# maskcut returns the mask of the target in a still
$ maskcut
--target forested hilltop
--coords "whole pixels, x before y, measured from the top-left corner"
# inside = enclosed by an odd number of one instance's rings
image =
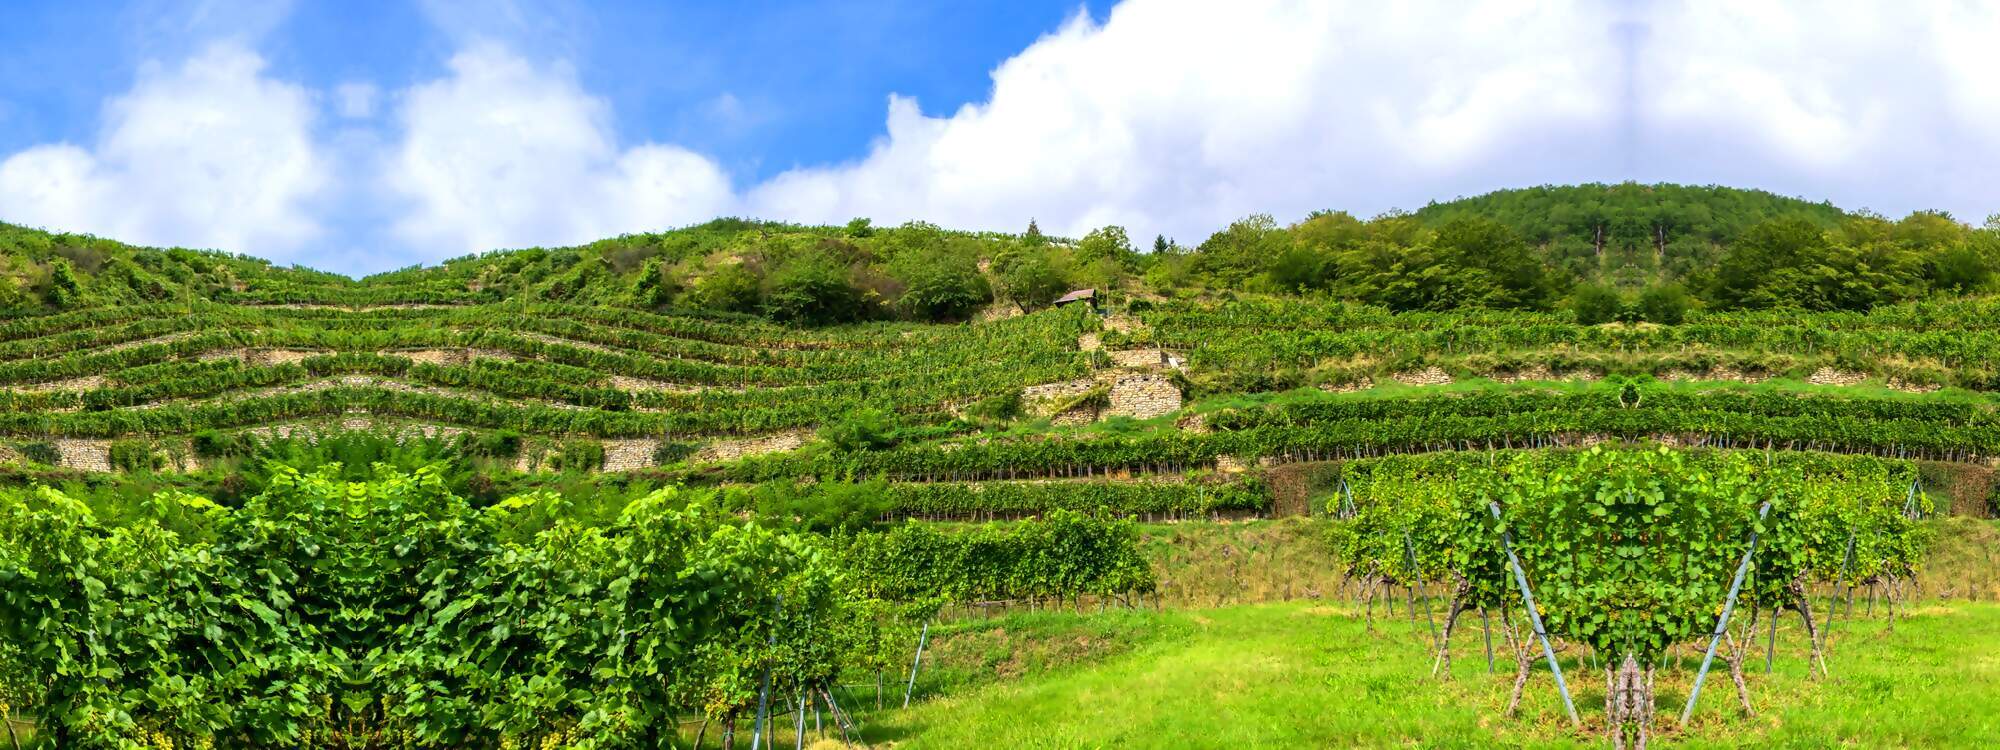
[[[1863,310],[1898,301],[2000,291],[2000,221],[1971,226],[1943,213],[1919,212],[1897,219],[1752,190],[1625,183],[1506,190],[1363,219],[1338,211],[1320,211],[1287,226],[1267,214],[1245,217],[1190,247],[1165,237],[1135,240],[1122,227],[1106,226],[1077,239],[1044,235],[1031,221],[1021,234],[953,231],[918,221],[889,229],[859,219],[839,227],[728,219],[660,233],[628,235],[575,247],[502,250],[356,279],[210,251],[141,248],[87,235],[55,234],[0,223],[0,310],[31,314],[140,302],[368,305],[522,300],[764,317],[779,323],[815,325],[894,319],[929,322],[964,320],[995,303],[1032,312],[1071,288],[1093,288],[1140,298],[1201,298],[1241,293],[1312,294],[1407,311],[1482,309],[1574,312],[1584,324],[1619,319],[1677,323],[1689,308]]]

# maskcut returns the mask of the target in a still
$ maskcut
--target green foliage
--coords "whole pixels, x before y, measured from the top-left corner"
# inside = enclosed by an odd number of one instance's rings
[[[160,467],[165,462],[157,454],[150,441],[142,439],[113,440],[108,447],[108,461],[114,469],[130,472],[149,471]]]
[[[445,492],[435,474],[421,471],[348,484],[321,474],[278,473],[267,491],[232,511],[189,495],[158,495],[150,519],[108,529],[83,505],[53,490],[0,493],[0,578],[14,582],[0,597],[0,633],[26,647],[3,666],[30,674],[42,731],[62,747],[130,747],[137,737],[165,746],[354,746],[388,741],[399,747],[538,745],[647,747],[673,735],[680,716],[731,715],[753,704],[755,694],[722,686],[768,667],[783,690],[822,683],[870,643],[879,609],[845,593],[823,547],[810,539],[738,523],[707,506],[707,499],[665,490],[635,501],[611,525],[594,529],[536,512],[549,496],[516,497],[482,512]]]
[[[61,458],[60,453],[55,444],[47,441],[28,441],[15,444],[15,449],[27,460],[44,465],[53,466],[59,464]]]
[[[1028,250],[1002,256],[995,264],[999,279],[999,292],[1025,309],[1034,309],[1048,304],[1064,292],[1066,283],[1043,252]]]
[[[893,445],[894,425],[889,413],[876,409],[862,409],[843,415],[826,423],[819,431],[819,438],[835,449],[842,451],[855,451],[878,450]]]
[[[757,310],[760,280],[755,273],[741,264],[726,264],[714,269],[705,276],[697,280],[687,296],[688,302],[695,308],[714,311],[745,313]]]
[[[1626,310],[1622,297],[1616,290],[1605,286],[1593,284],[1583,284],[1573,289],[1568,304],[1575,315],[1578,323],[1582,325],[1597,325],[1617,321],[1624,317]]]
[[[888,532],[849,537],[840,552],[863,594],[891,601],[938,604],[953,602],[1039,598],[1069,599],[1084,594],[1110,595],[1152,591],[1155,585],[1153,570],[1138,550],[1136,530],[1130,521],[1101,519],[1058,509],[1039,522],[982,525],[951,533],[920,524],[902,524]]]
[[[1744,603],[1793,606],[1805,583],[1913,573],[1925,546],[1924,532],[1903,513],[1904,491],[1916,474],[1910,464],[1863,459],[1791,460],[1771,468],[1764,458],[1744,454],[1694,455],[1664,450],[1592,450],[1573,453],[1521,455],[1489,467],[1475,460],[1385,460],[1348,477],[1360,513],[1338,535],[1342,556],[1363,573],[1403,580],[1457,576],[1470,586],[1463,596],[1468,605],[1504,607],[1516,597],[1500,534],[1509,534],[1551,635],[1585,644],[1612,659],[1629,653],[1648,664],[1667,648],[1711,633],[1751,533],[1760,535],[1754,582],[1745,590]],[[1844,553],[1850,537],[1855,540],[1851,569]],[[1770,516],[1759,521],[1757,508],[1769,500]],[[1498,504],[1501,519],[1492,517],[1489,504]]]
[[[905,288],[896,305],[907,316],[918,321],[961,321],[992,300],[992,291],[985,277],[978,269],[976,259],[969,255],[941,249],[907,254],[895,260],[894,269]]]
[[[1642,320],[1663,325],[1678,325],[1684,322],[1691,306],[1691,299],[1680,285],[1668,284],[1646,288],[1640,295],[1635,305],[1638,315]]]
[[[772,273],[767,280],[762,305],[764,312],[775,320],[802,325],[824,325],[854,321],[864,316],[860,291],[850,283],[847,271],[825,255],[811,254],[789,260]]]

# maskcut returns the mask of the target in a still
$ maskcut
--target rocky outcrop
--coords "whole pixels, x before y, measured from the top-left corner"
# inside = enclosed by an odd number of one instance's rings
[[[696,392],[702,389],[689,386],[662,381],[621,375],[611,375],[608,380],[611,387],[619,390],[631,392],[664,392],[687,393]]]
[[[1895,376],[1891,376],[1887,382],[1888,387],[1894,390],[1912,393],[1930,393],[1940,390],[1942,386],[1932,383],[1918,383]]]

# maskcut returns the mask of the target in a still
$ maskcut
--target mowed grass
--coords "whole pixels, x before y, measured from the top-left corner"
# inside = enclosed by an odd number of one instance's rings
[[[1043,614],[957,625],[933,643],[934,676],[920,680],[918,702],[909,709],[861,712],[867,741],[909,748],[1282,747],[1601,747],[1604,742],[1605,674],[1565,653],[1562,661],[1585,726],[1571,729],[1552,679],[1538,658],[1518,717],[1503,716],[1513,674],[1497,629],[1498,674],[1488,675],[1477,616],[1460,621],[1450,682],[1432,679],[1428,629],[1420,617],[1414,629],[1401,612],[1369,632],[1344,604],[1293,602],[1153,613]],[[1685,667],[1660,671],[1655,747],[1990,747],[2000,744],[2000,604],[1921,604],[1892,629],[1881,619],[1838,622],[1828,658],[1832,679],[1807,678],[1805,638],[1794,617],[1780,628],[1774,673],[1764,674],[1764,628],[1745,668],[1756,716],[1742,716],[1726,667],[1718,659],[1688,730],[1674,728],[1700,654],[1691,650],[1678,657]]]

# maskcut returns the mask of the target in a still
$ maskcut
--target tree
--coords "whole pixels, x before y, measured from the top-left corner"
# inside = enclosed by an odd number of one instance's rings
[[[1164,255],[1172,251],[1172,244],[1161,234],[1157,234],[1153,244],[1153,254],[1157,256]]]
[[[83,297],[81,284],[71,264],[63,258],[53,258],[50,262],[50,271],[48,283],[44,296],[50,305],[60,308],[68,308],[81,303]]]
[[[1551,306],[1559,290],[1559,279],[1544,266],[1517,233],[1494,219],[1470,217],[1452,220],[1439,229],[1432,242],[1436,263],[1424,273],[1427,282],[1441,285],[1445,292],[1435,301],[1433,309],[1472,307],[1545,310]]]
[[[1568,304],[1574,313],[1579,324],[1589,326],[1599,325],[1617,320],[1624,314],[1624,303],[1618,292],[1610,287],[1597,284],[1580,284],[1573,290]]]
[[[1684,322],[1687,311],[1691,304],[1691,300],[1685,289],[1676,283],[1648,288],[1642,293],[1636,303],[1637,311],[1643,320],[1663,325],[1677,325]]]
[[[680,291],[679,281],[671,277],[668,270],[658,257],[646,260],[633,284],[632,295],[635,303],[642,307],[657,309],[671,304]]]
[[[1074,253],[1079,265],[1088,266],[1109,259],[1124,268],[1133,268],[1137,262],[1137,254],[1129,239],[1126,230],[1122,227],[1113,225],[1100,228],[1089,233],[1077,243]]]
[[[1029,250],[1004,256],[996,263],[1001,294],[1025,309],[1032,309],[1049,303],[1065,291],[1065,282],[1043,252]]]
[[[757,309],[758,301],[759,279],[755,273],[739,262],[720,266],[703,278],[697,281],[687,296],[692,306],[702,309],[725,312],[751,312]]]
[[[822,325],[854,321],[862,316],[860,291],[850,283],[846,269],[817,253],[810,253],[788,260],[767,278],[763,307],[768,316],[781,322],[809,325]]]
[[[992,290],[971,255],[941,249],[898,258],[896,275],[906,288],[897,304],[904,314],[915,319],[934,321],[961,320],[992,300]]]
[[[1764,308],[1790,306],[1808,309],[1825,309],[1824,302],[1806,294],[1801,282],[1808,267],[1823,264],[1830,252],[1830,244],[1818,225],[1800,218],[1766,220],[1753,227],[1731,244],[1714,269],[1711,296],[1721,308]]]
[[[1029,225],[1021,237],[1021,240],[1024,245],[1031,247],[1037,247],[1047,245],[1048,241],[1039,228],[1035,220],[1031,218]]]
[[[1262,271],[1283,252],[1290,239],[1268,214],[1256,214],[1236,222],[1212,235],[1198,247],[1198,270],[1208,275],[1220,286],[1240,288],[1246,280]]]

